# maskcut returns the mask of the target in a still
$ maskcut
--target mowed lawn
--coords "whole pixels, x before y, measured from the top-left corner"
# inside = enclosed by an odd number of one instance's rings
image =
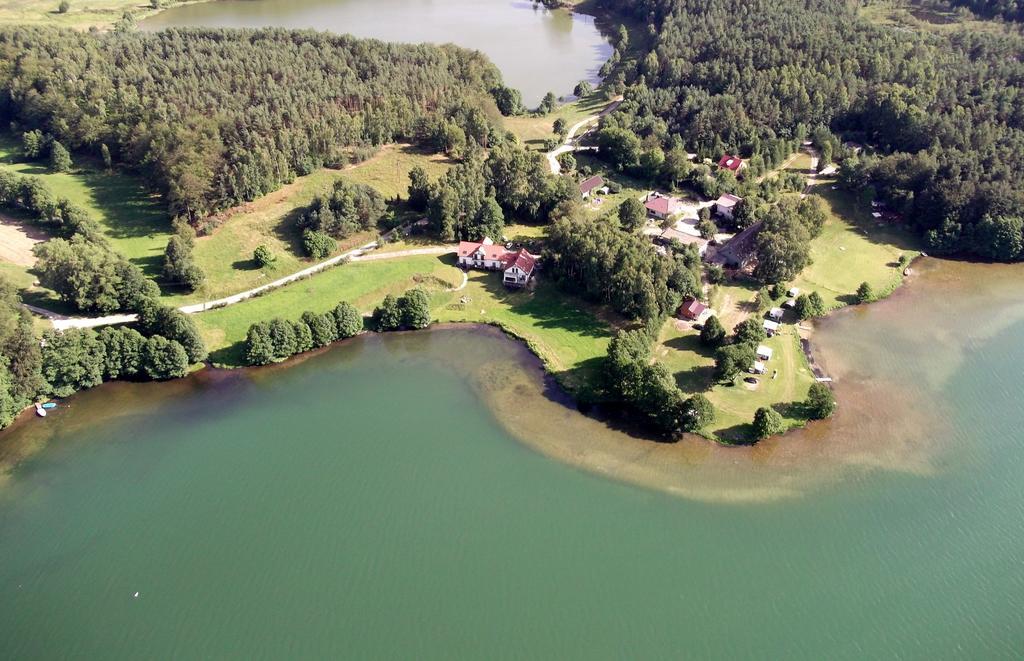
[[[621,323],[602,310],[562,291],[544,280],[542,274],[533,289],[509,290],[501,282],[502,275],[496,272],[470,271],[466,289],[448,294],[448,300],[433,313],[442,322],[468,322],[496,324],[528,343],[565,387],[579,394],[598,377],[597,371],[613,333],[613,327]]]
[[[20,143],[11,136],[5,134],[0,140],[0,167],[18,174],[36,176],[57,198],[66,198],[86,211],[98,222],[113,248],[138,265],[150,276],[158,276],[162,263],[162,256],[171,232],[171,223],[162,200],[148,192],[140,179],[130,174],[118,171],[108,173],[97,167],[95,162],[74,154],[75,168],[71,173],[51,173],[42,162],[25,162],[21,160]]]
[[[231,306],[199,313],[194,316],[215,364],[234,367],[244,365],[243,344],[249,325],[277,317],[293,320],[299,319],[304,311],[324,312],[333,309],[340,301],[348,301],[365,313],[370,312],[388,293],[399,294],[420,284],[431,290],[441,290],[456,286],[461,282],[461,272],[453,266],[451,258],[428,255],[343,264],[253,299]]]
[[[714,352],[700,344],[698,332],[690,329],[680,330],[675,319],[670,319],[663,329],[655,349],[655,359],[668,367],[675,377],[678,385],[687,394],[704,393],[712,403],[716,412],[716,420],[704,433],[726,443],[745,443],[753,440],[752,421],[757,408],[770,407],[780,412],[788,428],[800,426],[807,422],[800,407],[815,379],[803,353],[795,327],[787,323],[778,334],[762,343],[773,350],[773,356],[766,364],[767,374],[756,376],[757,384],[748,384],[742,379],[752,375],[743,375],[732,385],[717,383],[714,376]]]
[[[850,194],[841,190],[831,190],[829,183],[815,186],[815,192],[825,203],[828,215],[822,234],[811,243],[812,264],[805,268],[792,283],[804,293],[818,291],[827,307],[831,309],[855,302],[855,292],[862,282],[869,282],[876,296],[889,295],[900,283],[903,274],[898,262],[902,255],[917,256],[920,244],[907,230],[900,226],[876,221],[870,214],[870,210],[859,208]]]

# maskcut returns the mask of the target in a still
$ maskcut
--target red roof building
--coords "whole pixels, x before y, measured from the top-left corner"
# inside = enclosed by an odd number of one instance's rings
[[[691,300],[684,303],[680,309],[679,312],[682,317],[695,321],[700,319],[700,318],[708,309],[706,305],[696,300]]]
[[[729,170],[737,174],[745,165],[745,164],[741,158],[725,153],[718,163],[718,167]]]
[[[509,286],[522,287],[529,283],[535,269],[537,258],[526,250],[510,251],[486,238],[481,242],[461,241],[457,249],[458,264],[464,268],[480,268],[490,270],[500,270],[504,272],[503,282]]]
[[[506,286],[521,287],[527,284],[532,276],[536,263],[536,258],[523,248],[518,251],[507,253],[506,258],[503,282]]]
[[[586,179],[579,184],[579,188],[581,195],[585,198],[589,196],[593,190],[600,188],[604,185],[603,177],[596,175]]]
[[[675,198],[655,192],[651,192],[647,197],[645,203],[645,207],[650,215],[660,219],[663,219],[677,212],[680,202]]]

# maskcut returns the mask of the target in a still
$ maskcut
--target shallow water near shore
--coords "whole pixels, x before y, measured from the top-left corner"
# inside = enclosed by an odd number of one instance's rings
[[[198,26],[251,28],[270,27],[324,30],[342,34],[408,43],[450,43],[484,52],[501,70],[506,84],[522,91],[525,104],[534,108],[549,90],[559,96],[570,94],[578,81],[598,82],[598,69],[612,53],[612,48],[599,32],[592,17],[563,10],[546,10],[541,5],[522,0],[307,0],[219,0],[169,8],[141,22],[143,29]]]
[[[701,657],[869,658],[876,657],[1014,657],[1024,631],[1024,480],[1024,413],[1019,404],[1024,316],[1021,269],[925,261],[911,284],[883,303],[845,311],[824,322],[813,339],[822,365],[835,379],[841,405],[835,420],[750,448],[724,448],[699,439],[663,444],[631,438],[571,410],[522,346],[487,328],[363,337],[288,365],[236,372],[207,371],[185,380],[160,384],[111,384],[76,396],[45,421],[29,417],[0,437],[0,457],[23,459],[0,485],[0,649],[5,658],[300,657],[542,658]]]

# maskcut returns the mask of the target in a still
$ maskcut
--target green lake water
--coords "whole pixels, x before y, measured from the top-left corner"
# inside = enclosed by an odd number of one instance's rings
[[[218,27],[277,27],[321,30],[406,43],[452,43],[484,52],[499,67],[507,84],[521,90],[525,104],[535,107],[548,91],[560,96],[570,94],[578,81],[598,82],[597,72],[613,50],[595,26],[593,17],[561,10],[549,11],[526,0],[336,0],[219,0],[170,8],[142,22],[144,29],[193,26]]]
[[[233,373],[209,371],[187,380],[162,384],[112,384],[81,394],[45,420],[26,418],[0,438],[7,457],[22,448],[25,457],[0,484],[0,658],[271,658],[729,658],[860,659],[1019,658],[1024,644],[1024,416],[1021,404],[1024,310],[1019,270],[933,265],[891,300],[827,320],[816,336],[823,365],[835,376],[842,407],[835,420],[751,449],[724,449],[691,438],[673,446],[628,438],[562,406],[521,346],[489,331],[462,329],[360,338],[288,366]]]

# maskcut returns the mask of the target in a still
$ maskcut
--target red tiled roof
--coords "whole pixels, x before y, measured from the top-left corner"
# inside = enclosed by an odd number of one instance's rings
[[[675,211],[677,204],[675,200],[667,196],[654,194],[648,197],[645,203],[645,207],[652,212],[663,215],[667,215]]]
[[[693,319],[699,318],[702,313],[707,310],[707,306],[704,304],[696,300],[691,300],[682,306],[681,311],[683,315]]]
[[[579,189],[581,193],[588,193],[597,188],[603,186],[604,182],[603,178],[599,175],[595,175],[583,181],[579,185]]]
[[[525,249],[521,249],[517,252],[509,252],[506,256],[506,269],[516,266],[526,274],[531,274],[536,262],[536,258]]]
[[[743,163],[742,159],[727,153],[723,155],[718,164],[719,167],[728,169],[734,172],[739,170]]]
[[[482,248],[484,253],[484,259],[489,260],[500,260],[504,258],[507,251],[502,245],[494,244],[487,244],[480,242],[461,241],[458,248],[458,255],[461,257],[467,257],[477,252],[478,249]]]

